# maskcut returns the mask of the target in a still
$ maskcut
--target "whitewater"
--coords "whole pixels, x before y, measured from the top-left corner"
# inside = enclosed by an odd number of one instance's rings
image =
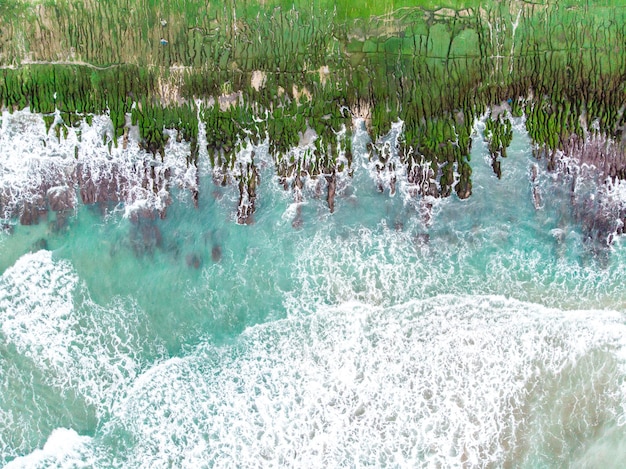
[[[482,120],[476,122],[471,155],[473,194],[469,199],[414,197],[399,162],[396,175],[380,174],[369,158],[362,123],[354,134],[352,172],[339,177],[333,214],[317,186],[325,181],[307,181],[300,201],[279,184],[266,142],[253,149],[261,177],[253,224],[237,224],[237,185],[217,185],[202,141],[198,169],[184,162],[190,146],[171,135],[163,160],[139,149],[132,133],[127,148],[112,143],[112,125],[105,115],[69,130],[66,139],[46,130],[42,117],[26,110],[2,114],[0,133],[0,190],[5,200],[0,247],[0,465],[10,468],[142,467],[619,467],[626,458],[626,246],[618,236],[610,245],[588,237],[572,204],[571,180],[548,171],[535,156],[522,119],[513,119],[514,137],[499,180],[492,169]],[[33,200],[42,184],[55,188],[71,187],[77,166],[97,180],[116,181],[120,199],[116,203],[84,205],[77,193],[67,218],[49,212],[38,224],[24,226],[9,216],[17,206]],[[604,204],[626,206],[626,185],[608,185],[601,204],[581,167],[575,196],[610,211]],[[403,130],[399,121],[388,136],[391,149]],[[165,217],[141,218],[144,209],[166,211]],[[388,184],[392,178],[398,181],[395,193]]]

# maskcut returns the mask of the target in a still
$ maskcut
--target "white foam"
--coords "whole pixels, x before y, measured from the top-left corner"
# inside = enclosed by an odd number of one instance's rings
[[[505,223],[492,224],[476,220],[474,229],[461,228],[457,231],[450,229],[431,232],[430,238],[422,238],[409,230],[398,232],[383,225],[373,228],[352,229],[344,237],[318,232],[302,241],[295,251],[299,253],[291,275],[297,288],[287,294],[286,305],[288,311],[297,314],[314,310],[318,304],[333,304],[354,300],[374,305],[390,306],[417,298],[424,298],[442,293],[459,294],[500,294],[564,309],[602,307],[621,308],[621,296],[614,294],[626,280],[626,265],[617,258],[607,266],[601,267],[593,262],[581,264],[566,255],[554,258],[554,237],[548,237],[545,244],[521,237],[511,240],[510,226]],[[566,238],[567,246],[582,241]],[[503,242],[510,243],[504,253],[501,247]]]
[[[76,140],[75,134],[59,143],[53,133],[46,134],[45,124],[41,115],[33,114],[28,109],[21,111],[17,111],[11,114],[5,109],[2,114],[2,124],[0,128],[0,191],[4,196],[1,218],[9,218],[11,214],[16,212],[25,203],[36,199],[41,187],[48,187],[66,184],[69,180],[74,166],[73,155],[73,146]]]
[[[83,424],[85,420],[102,419],[107,415],[112,404],[146,365],[146,360],[161,357],[165,348],[156,340],[142,312],[129,301],[116,300],[105,307],[95,304],[89,297],[69,262],[53,259],[52,253],[41,250],[23,256],[0,277],[0,337],[10,356],[10,362],[1,362],[0,388],[6,393],[0,401],[0,442],[9,444],[1,459],[32,449],[41,436],[41,431],[48,429],[62,418],[64,422]]]
[[[604,191],[605,191],[603,199],[607,205],[611,207],[618,206],[620,210],[626,209],[626,180],[618,180],[614,181],[609,179],[605,182]]]
[[[333,308],[320,308],[314,316],[274,322],[248,329],[234,346],[200,345],[186,357],[173,359],[154,367],[137,380],[106,431],[129,431],[136,441],[125,464],[132,467],[161,467],[170,463],[176,467],[282,465],[293,467],[350,467],[354,465],[446,467],[519,465],[538,457],[549,447],[555,453],[544,464],[565,464],[573,450],[593,437],[594,427],[580,422],[595,419],[596,425],[609,424],[625,413],[626,391],[618,382],[624,371],[625,328],[622,314],[596,311],[568,313],[497,297],[464,297],[442,296],[383,309],[353,302]]]
[[[92,126],[83,121],[76,127],[67,127],[67,137],[56,138],[55,125],[61,125],[58,117],[48,133],[41,115],[32,113],[27,109],[10,114],[5,110],[2,116],[2,126],[0,130],[0,159],[2,166],[0,173],[0,192],[4,193],[8,201],[1,216],[7,218],[16,213],[25,202],[37,201],[41,193],[54,186],[76,186],[75,173],[79,167],[84,176],[94,181],[98,190],[101,181],[116,181],[119,188],[118,198],[129,206],[127,212],[135,207],[163,210],[169,202],[169,186],[185,189],[196,189],[196,166],[186,164],[190,149],[188,141],[176,142],[176,131],[167,129],[163,132],[169,137],[165,149],[165,158],[157,157],[138,148],[139,135],[137,127],[131,127],[127,148],[123,148],[123,137],[114,145],[112,124],[109,116],[93,116]]]
[[[96,459],[90,447],[91,443],[91,438],[86,436],[81,436],[72,429],[61,428],[57,428],[50,435],[43,448],[44,449],[38,449],[26,456],[16,458],[5,466],[6,469],[50,469],[54,468],[65,469],[94,468]]]
[[[404,123],[401,119],[396,122],[392,123],[390,131],[385,135],[379,137],[375,143],[375,146],[378,152],[386,158],[387,164],[385,165],[375,156],[370,159],[369,152],[365,151],[360,153],[361,165],[369,173],[370,177],[378,186],[388,190],[392,196],[396,194],[392,190],[392,185],[402,186],[406,186],[406,167],[402,162],[398,151],[399,143],[403,133]]]
[[[340,197],[351,184],[352,174],[355,166],[348,167],[349,162],[346,154],[347,146],[346,142],[347,130],[344,124],[338,131],[334,132],[334,142],[324,141],[313,129],[309,128],[300,137],[299,144],[288,150],[286,154],[276,155],[276,161],[268,160],[268,166],[276,167],[275,172],[279,174],[286,174],[284,181],[287,187],[292,189],[287,198],[297,204],[307,201],[310,198],[325,200],[328,186],[327,178],[336,175],[335,197]],[[334,154],[325,156],[334,161],[328,168],[320,167],[320,159],[327,151],[325,145],[335,144]],[[283,186],[282,177],[277,176],[272,178],[274,183],[274,191]],[[302,189],[295,187],[296,177],[300,178]],[[283,218],[287,218],[288,214],[283,214]]]

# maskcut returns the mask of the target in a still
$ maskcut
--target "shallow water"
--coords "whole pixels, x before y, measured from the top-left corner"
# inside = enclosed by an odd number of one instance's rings
[[[183,182],[170,190],[173,200],[166,218],[133,222],[127,206],[101,208],[80,206],[62,230],[54,231],[52,222],[20,227],[0,236],[0,463],[13,467],[222,467],[242,466],[353,467],[359,466],[616,467],[626,458],[626,324],[626,252],[621,239],[605,250],[590,246],[575,219],[562,184],[543,171],[537,179],[543,203],[538,211],[533,204],[531,167],[536,161],[520,121],[499,181],[492,172],[479,121],[472,148],[473,196],[463,202],[455,197],[434,201],[432,221],[420,215],[426,201],[411,199],[402,183],[394,196],[378,193],[366,155],[355,152],[354,179],[340,183],[334,214],[309,190],[300,206],[276,182],[268,153],[259,147],[261,182],[254,225],[236,225],[237,188],[214,186],[207,168],[201,167],[199,209],[195,209]],[[16,123],[3,121],[0,155],[5,169],[0,182],[24,189],[34,175],[22,168],[41,168],[57,157],[57,167],[72,164],[73,146],[49,141],[44,150],[27,142],[47,137],[35,115],[19,121],[34,136],[22,145],[12,136]],[[91,145],[93,159],[109,160],[85,127],[80,151]],[[291,226],[300,208],[302,227]],[[112,160],[127,155],[114,150]]]

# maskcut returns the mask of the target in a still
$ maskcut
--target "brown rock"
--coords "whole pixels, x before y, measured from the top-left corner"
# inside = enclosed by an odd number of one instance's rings
[[[222,254],[221,247],[218,245],[214,245],[212,248],[211,254],[213,262],[218,262],[221,260]]]
[[[55,186],[47,190],[48,205],[51,210],[57,212],[62,211],[73,210],[75,206],[76,200],[74,189],[66,185],[62,186]]]
[[[328,193],[327,200],[329,207],[331,213],[334,213],[335,203],[334,198],[335,200],[336,188],[336,174],[334,170],[330,176],[326,176],[328,183]]]
[[[41,218],[47,217],[47,210],[42,199],[38,201],[30,202],[25,202],[20,214],[20,224],[25,225],[34,225],[38,224]]]
[[[195,269],[199,269],[201,265],[201,259],[197,254],[193,253],[192,254],[188,254],[186,257],[186,262],[187,266],[192,267]]]

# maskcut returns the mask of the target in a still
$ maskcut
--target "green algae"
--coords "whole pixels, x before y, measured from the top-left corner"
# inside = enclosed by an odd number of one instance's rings
[[[404,134],[399,150],[402,165],[428,164],[439,183],[438,195],[449,196],[456,181],[456,193],[464,198],[471,194],[470,145],[473,122],[490,107],[506,103],[512,116],[524,116],[532,141],[551,150],[561,148],[571,135],[582,136],[587,126],[620,141],[624,126],[626,59],[626,10],[619,2],[596,2],[583,6],[563,2],[495,4],[452,2],[444,8],[426,2],[361,2],[357,7],[345,2],[227,2],[219,4],[191,1],[116,0],[109,5],[60,1],[38,6],[20,2],[21,9],[4,12],[2,26],[13,34],[0,42],[0,62],[13,67],[0,69],[0,104],[10,110],[28,107],[43,114],[48,128],[57,109],[65,127],[96,114],[109,113],[114,127],[115,143],[128,132],[127,114],[139,129],[142,148],[162,157],[168,139],[164,129],[175,129],[179,138],[191,143],[188,164],[198,164],[198,121],[203,121],[211,165],[227,171],[235,170],[238,153],[248,141],[257,144],[268,138],[279,176],[290,177],[304,173],[312,177],[350,168],[336,167],[338,154],[345,151],[350,162],[349,137],[337,138],[342,128],[350,128],[351,116],[365,116],[373,142],[387,133],[395,121],[404,121]],[[505,157],[511,134],[509,119],[500,117],[486,119],[489,147],[499,175],[499,157]],[[314,150],[304,160],[291,153],[309,128],[315,132]],[[263,73],[263,86],[253,86],[254,73]]]

